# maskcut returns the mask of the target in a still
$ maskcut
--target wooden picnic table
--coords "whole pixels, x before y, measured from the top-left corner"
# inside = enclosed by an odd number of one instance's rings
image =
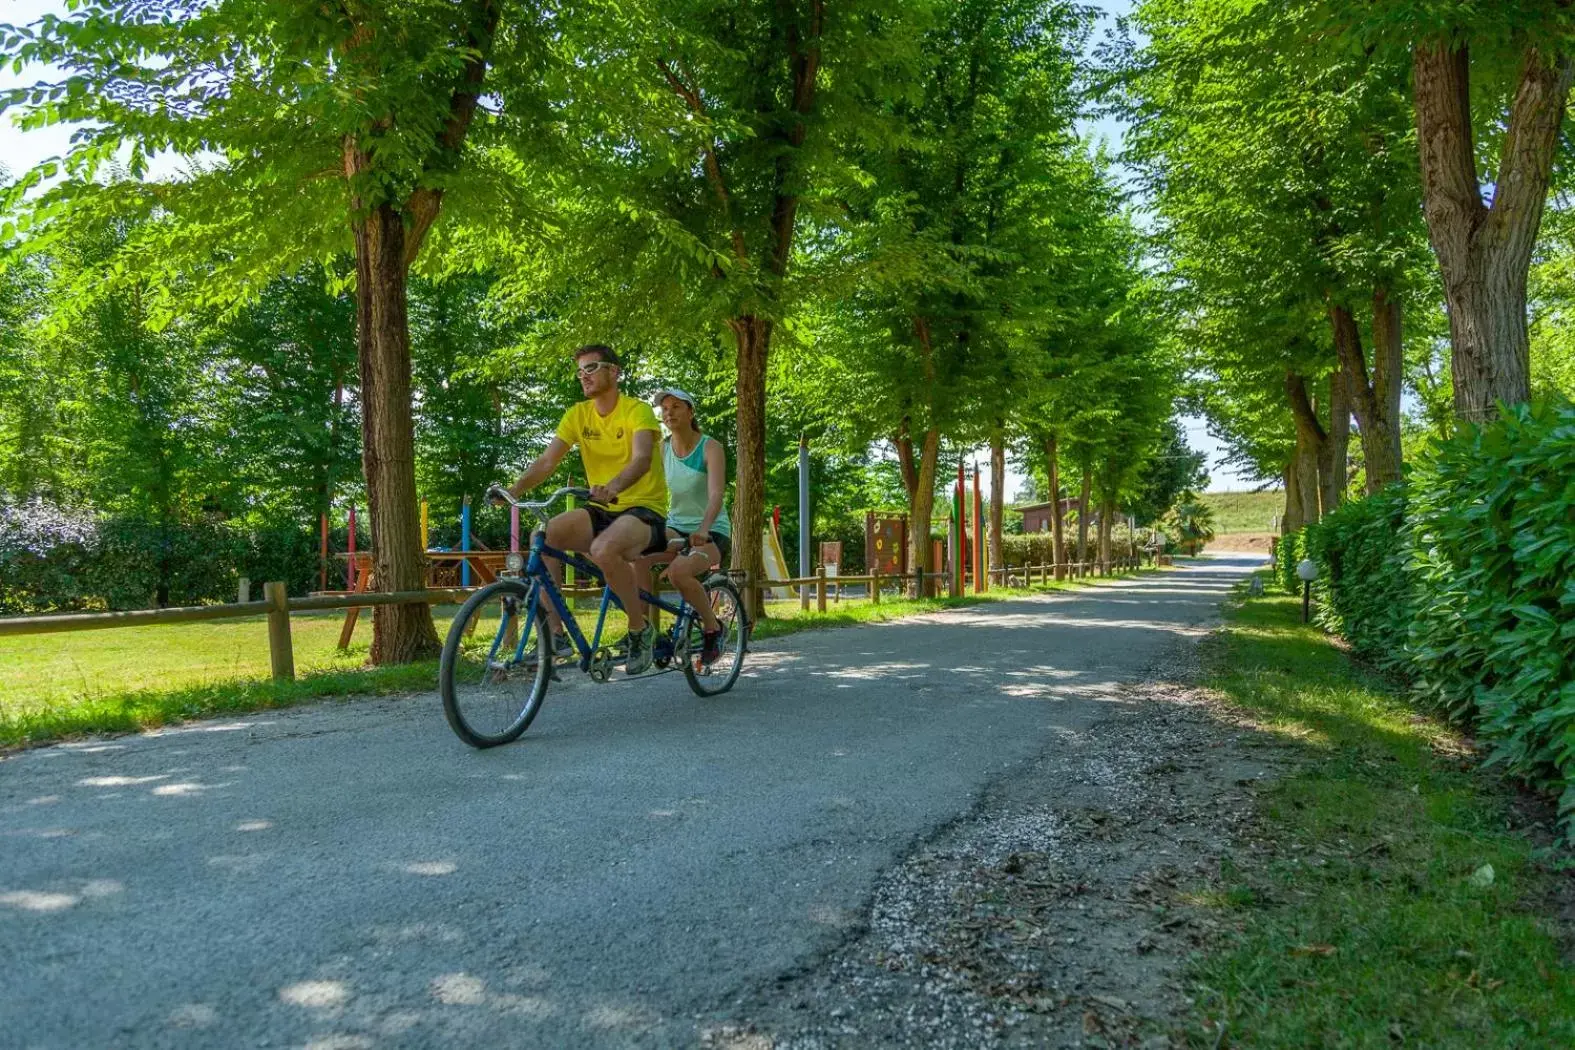
[[[507,552],[499,551],[426,551],[425,555],[428,565],[426,584],[429,588],[445,583],[435,577],[445,569],[455,569],[464,564],[469,564],[479,586],[493,583],[504,566]],[[335,556],[349,565],[353,558],[355,586],[348,590],[317,592],[331,594],[354,594],[372,591],[374,579],[374,554],[369,551],[358,551],[353,554],[339,552]],[[338,643],[340,650],[348,649],[359,617],[360,607],[347,608]]]

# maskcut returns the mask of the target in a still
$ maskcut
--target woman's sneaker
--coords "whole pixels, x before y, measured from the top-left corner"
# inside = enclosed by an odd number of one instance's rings
[[[654,658],[653,649],[656,631],[653,624],[647,622],[641,631],[627,634],[628,655],[625,667],[626,674],[630,676],[638,675],[651,667]]]
[[[700,657],[700,662],[703,667],[708,667],[722,656],[721,642],[723,632],[719,630],[714,632],[708,631],[703,631],[703,642]]]

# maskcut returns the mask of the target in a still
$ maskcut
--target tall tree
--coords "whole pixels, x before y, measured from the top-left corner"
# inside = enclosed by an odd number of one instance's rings
[[[737,489],[735,562],[759,577],[767,461],[766,393],[772,349],[799,294],[795,274],[803,213],[828,208],[857,189],[863,175],[848,160],[872,140],[890,134],[884,111],[916,52],[915,30],[924,24],[930,4],[890,0],[681,0],[633,7],[610,5],[598,16],[564,20],[562,41],[574,64],[570,99],[550,116],[568,128],[547,178],[561,179],[549,236],[524,244],[495,244],[517,294],[561,294],[562,313],[537,336],[548,344],[591,339],[633,347],[662,343],[708,348],[719,329],[728,334],[735,385]]]
[[[33,247],[45,247],[78,220],[126,214],[156,217],[96,278],[105,286],[132,272],[149,286],[148,316],[157,325],[195,302],[230,309],[248,299],[274,275],[294,272],[304,261],[354,253],[363,458],[377,560],[376,583],[383,590],[419,589],[423,582],[415,487],[407,298],[407,278],[460,174],[491,60],[502,53],[515,80],[536,80],[529,43],[536,14],[517,0],[410,0],[394,5],[302,5],[276,0],[224,0],[211,4],[83,0],[69,16],[6,29],[0,58],[56,78],[7,93],[0,108],[19,110],[28,124],[83,122],[59,182],[34,192],[63,167],[52,160],[25,176],[0,199],[0,209],[31,229]],[[418,604],[377,608],[371,657],[373,663],[405,662],[437,651],[430,610]],[[148,164],[160,154],[187,158],[187,170],[155,178]],[[124,151],[131,159],[123,176],[104,166]]]
[[[1491,4],[1418,4],[1396,0],[1375,3],[1327,0],[1309,7],[1318,25],[1359,46],[1365,53],[1396,56],[1408,62],[1426,223],[1448,303],[1455,410],[1462,419],[1477,421],[1493,416],[1497,403],[1521,403],[1531,395],[1527,321],[1527,283],[1575,69],[1575,10],[1567,3],[1542,0],[1504,0]]]

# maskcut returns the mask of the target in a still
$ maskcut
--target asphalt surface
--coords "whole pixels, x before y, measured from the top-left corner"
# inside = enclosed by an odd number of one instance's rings
[[[0,1047],[294,1047],[691,1046],[746,993],[811,969],[863,922],[880,876],[1025,762],[1114,713],[1122,683],[1141,678],[1167,650],[1215,618],[1225,593],[1255,559],[1226,559],[1066,595],[994,603],[882,625],[808,633],[759,644],[734,692],[711,700],[692,696],[679,674],[599,687],[568,673],[518,744],[478,753],[450,734],[434,696],[326,705],[26,752],[0,762]]]

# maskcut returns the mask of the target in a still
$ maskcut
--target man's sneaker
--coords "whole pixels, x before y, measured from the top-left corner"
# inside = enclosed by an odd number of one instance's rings
[[[637,675],[649,669],[653,661],[653,647],[655,639],[655,627],[648,621],[640,632],[629,632],[627,637],[629,654],[625,666],[626,674],[630,676]]]
[[[714,632],[710,631],[703,631],[703,643],[700,655],[701,666],[708,667],[722,656],[721,641],[723,632],[719,630]]]

